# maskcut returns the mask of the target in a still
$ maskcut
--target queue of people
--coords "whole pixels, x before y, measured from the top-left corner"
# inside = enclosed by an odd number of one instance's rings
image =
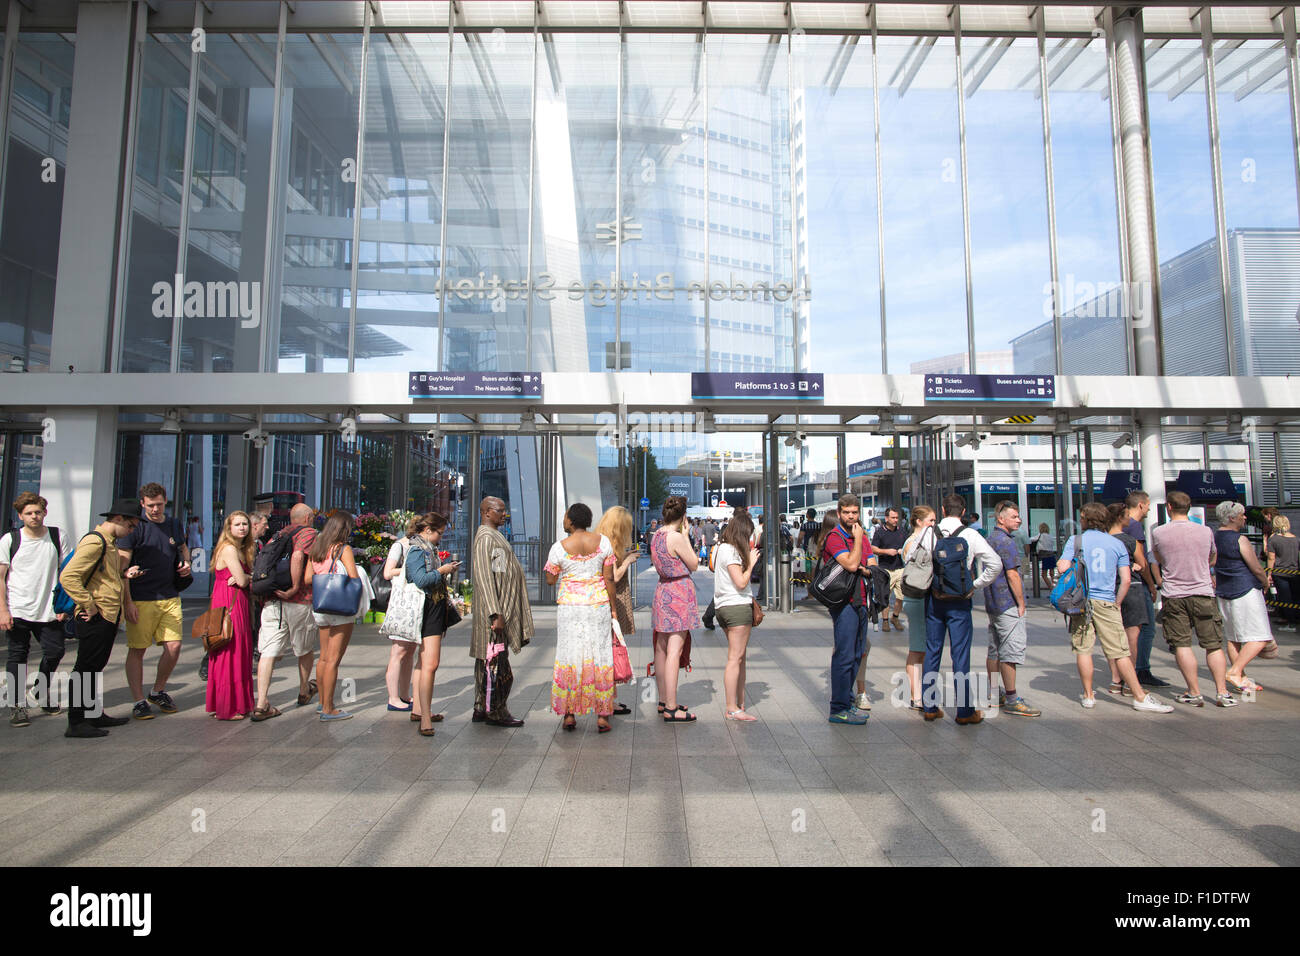
[[[1099,643],[1110,671],[1109,694],[1142,712],[1169,713],[1175,708],[1144,689],[1169,685],[1150,672],[1150,650],[1158,622],[1186,686],[1174,703],[1204,707],[1192,640],[1202,649],[1218,707],[1236,707],[1238,694],[1263,689],[1246,668],[1275,648],[1264,593],[1296,571],[1297,545],[1286,516],[1274,515],[1263,560],[1243,532],[1246,509],[1232,501],[1217,506],[1217,531],[1190,520],[1190,498],[1176,490],[1167,497],[1168,522],[1144,533],[1150,498],[1136,491],[1123,504],[1082,506],[1079,532],[1056,539],[1044,525],[1026,549],[1016,502],[997,502],[987,535],[969,520],[962,495],[945,496],[940,511],[917,505],[906,519],[892,507],[869,532],[856,496],[844,494],[818,525],[812,511],[798,530],[799,545],[818,556],[818,568],[839,565],[852,581],[841,604],[831,607],[830,723],[866,725],[872,708],[867,688],[870,617],[879,610],[882,631],[907,632],[906,706],[929,722],[943,719],[942,655],[947,641],[960,726],[984,721],[971,671],[974,594],[982,590],[987,620],[987,703],[1007,716],[1040,717],[1017,684],[1027,650],[1027,585],[1054,560],[1046,583],[1079,568],[1085,602],[1066,622],[1086,710],[1095,708],[1093,649]],[[32,640],[41,648],[37,685],[29,696],[12,696],[11,726],[29,727],[33,708],[57,716],[63,707],[46,692],[65,653],[64,622],[70,618],[79,644],[72,676],[92,689],[68,702],[68,738],[98,738],[131,719],[104,714],[100,686],[121,622],[127,630],[126,680],[136,721],[179,711],[166,687],[181,655],[181,593],[192,579],[188,531],[166,515],[166,490],[152,482],[100,514],[104,520],[74,545],[58,528],[45,526],[46,499],[26,492],[13,503],[23,525],[0,539],[0,630],[7,631],[9,691],[24,691]],[[299,708],[317,699],[320,721],[349,720],[337,699],[338,677],[368,585],[349,546],[354,520],[346,511],[333,511],[318,529],[314,509],[298,503],[280,534],[264,542],[265,516],[235,510],[225,517],[213,547],[211,607],[228,609],[231,637],[207,658],[206,710],[214,719],[264,721],[282,714],[268,699],[276,662],[290,653],[297,660]],[[725,634],[724,718],[741,723],[759,719],[746,709],[747,650],[763,612],[752,583],[762,575],[762,530],[742,508],[721,526],[687,520],[685,498],[668,497],[645,542],[658,582],[649,606],[658,712],[664,723],[692,723],[699,718],[678,697],[680,672],[690,667],[692,632],[717,620]],[[564,537],[552,544],[542,571],[557,591],[557,639],[550,704],[565,731],[592,714],[598,734],[614,729],[612,717],[633,712],[616,698],[618,685],[632,680],[625,641],[635,630],[631,582],[640,553],[630,512],[617,506],[596,519],[588,505],[576,502],[564,513]],[[409,590],[410,623],[388,627],[387,710],[407,713],[422,737],[435,735],[434,682],[446,633],[460,619],[447,588],[460,563],[438,557],[446,516],[432,512],[413,517],[383,563],[383,578]],[[526,575],[501,527],[507,510],[500,498],[484,498],[472,545],[476,578],[470,653],[476,664],[473,721],[506,728],[524,725],[507,707],[514,677],[509,663],[535,635]],[[693,575],[707,564],[713,589],[703,621]],[[154,682],[145,693],[144,659],[152,646],[160,647]]]

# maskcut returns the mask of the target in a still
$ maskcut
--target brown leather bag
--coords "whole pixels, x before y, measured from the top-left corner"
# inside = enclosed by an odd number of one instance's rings
[[[753,617],[751,627],[756,627],[760,625],[765,617],[764,612],[761,606],[756,599],[751,598],[752,606],[752,611]]]
[[[210,654],[222,649],[232,638],[232,624],[228,607],[214,607],[205,612],[194,621],[191,631],[191,637],[202,640],[206,652]]]

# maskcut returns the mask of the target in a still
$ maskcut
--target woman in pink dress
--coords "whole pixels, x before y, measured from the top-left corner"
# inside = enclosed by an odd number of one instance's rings
[[[255,696],[252,674],[252,622],[248,589],[255,548],[249,515],[242,511],[234,511],[226,518],[214,549],[212,567],[216,577],[210,607],[228,607],[232,628],[232,640],[209,656],[206,696],[206,710],[219,720],[241,720],[255,709]]]
[[[696,716],[677,703],[677,690],[680,667],[689,667],[690,631],[701,626],[696,590],[691,575],[698,567],[699,561],[686,532],[686,498],[671,495],[662,507],[663,525],[651,538],[650,547],[651,558],[659,577],[651,608],[654,651],[654,670],[659,692],[659,710],[665,722],[688,722],[696,720]]]

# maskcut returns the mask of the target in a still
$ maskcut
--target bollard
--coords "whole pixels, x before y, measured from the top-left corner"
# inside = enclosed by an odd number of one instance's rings
[[[779,610],[783,613],[789,613],[793,605],[793,583],[791,569],[791,558],[789,553],[783,551],[780,555],[778,563],[778,592],[780,596]]]

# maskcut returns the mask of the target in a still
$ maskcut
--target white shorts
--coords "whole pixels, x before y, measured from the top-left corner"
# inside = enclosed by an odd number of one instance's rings
[[[282,657],[291,652],[296,658],[316,651],[319,645],[319,632],[313,618],[312,605],[273,600],[266,603],[262,611],[258,645],[259,653],[277,658]]]
[[[1223,639],[1235,643],[1273,640],[1265,601],[1262,590],[1253,589],[1244,595],[1233,599],[1217,599],[1224,622]]]

